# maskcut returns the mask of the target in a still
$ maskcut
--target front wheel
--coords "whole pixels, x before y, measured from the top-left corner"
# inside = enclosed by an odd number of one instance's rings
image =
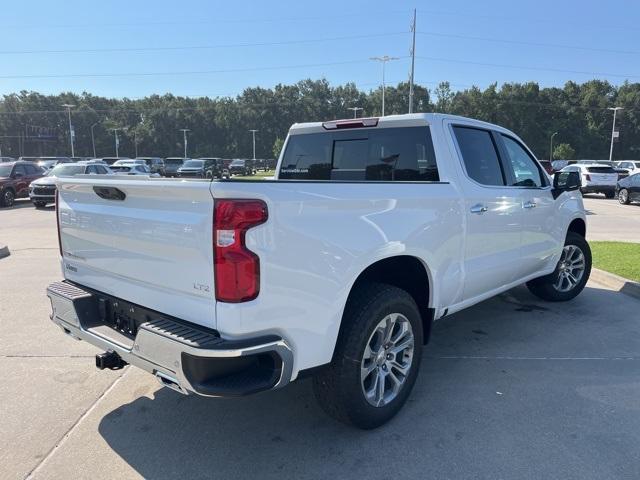
[[[627,189],[620,189],[619,193],[618,194],[618,200],[620,204],[626,205],[630,203],[628,191]]]
[[[395,416],[405,403],[415,383],[420,366],[423,331],[419,310],[413,298],[404,290],[389,285],[373,283],[361,287],[353,294],[345,310],[342,329],[331,364],[314,377],[313,385],[316,398],[325,412],[339,421],[364,429],[372,429],[382,425]]]
[[[36,209],[37,208],[44,208],[46,206],[46,202],[38,201],[34,201],[33,203]]]
[[[551,301],[567,301],[576,297],[584,288],[589,278],[592,264],[591,250],[585,238],[575,232],[568,232],[563,250],[559,261],[553,273],[533,280],[527,283],[527,287],[535,295],[544,300]]]
[[[7,188],[7,189],[3,191],[0,195],[0,206],[5,207],[12,207],[14,203],[15,199],[15,197],[14,193],[11,189]]]

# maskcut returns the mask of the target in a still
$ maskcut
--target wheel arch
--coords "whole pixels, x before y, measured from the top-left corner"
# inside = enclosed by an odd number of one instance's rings
[[[586,222],[581,218],[574,218],[570,223],[567,231],[576,233],[586,238]]]
[[[410,255],[398,255],[377,260],[362,270],[352,285],[346,302],[344,311],[351,300],[355,291],[363,284],[372,282],[383,283],[395,286],[404,290],[412,296],[420,311],[423,326],[424,344],[428,342],[435,312],[431,306],[431,300],[433,293],[431,274],[427,266],[420,258]],[[338,340],[342,333],[345,322],[341,321]]]

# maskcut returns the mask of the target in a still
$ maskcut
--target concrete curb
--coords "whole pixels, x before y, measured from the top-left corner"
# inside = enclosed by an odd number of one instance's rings
[[[593,267],[590,276],[590,280],[592,280],[603,285],[638,299],[640,299],[640,283],[622,277]]]
[[[0,244],[0,258],[8,257],[10,254],[10,252],[7,246]]]

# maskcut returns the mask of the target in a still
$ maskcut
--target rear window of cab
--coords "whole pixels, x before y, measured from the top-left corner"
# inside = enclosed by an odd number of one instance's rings
[[[339,181],[440,181],[429,126],[390,128],[334,131],[318,133],[290,135],[279,172],[279,179]]]

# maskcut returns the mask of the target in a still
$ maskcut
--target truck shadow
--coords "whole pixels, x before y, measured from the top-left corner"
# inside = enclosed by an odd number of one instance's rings
[[[588,436],[589,428],[606,428],[605,407],[592,406],[573,391],[582,384],[582,368],[592,371],[594,366],[570,362],[554,362],[552,357],[603,357],[636,352],[639,328],[607,316],[598,315],[620,300],[618,293],[590,287],[576,301],[561,305],[540,302],[521,287],[436,323],[431,342],[424,350],[420,376],[407,405],[392,422],[374,431],[364,432],[341,425],[325,415],[315,401],[309,379],[297,382],[281,390],[238,399],[209,399],[193,396],[184,396],[165,388],[153,392],[153,398],[142,396],[109,412],[100,422],[98,431],[111,448],[144,478],[166,479],[181,478],[384,478],[422,476],[456,478],[510,471],[515,478],[529,464],[547,465],[552,476],[554,459],[568,450],[581,456],[595,454],[601,442],[575,442],[570,435]],[[590,378],[588,382],[602,384],[613,380]],[[530,420],[527,409],[536,411],[536,423]],[[603,327],[603,317],[611,330]]]

